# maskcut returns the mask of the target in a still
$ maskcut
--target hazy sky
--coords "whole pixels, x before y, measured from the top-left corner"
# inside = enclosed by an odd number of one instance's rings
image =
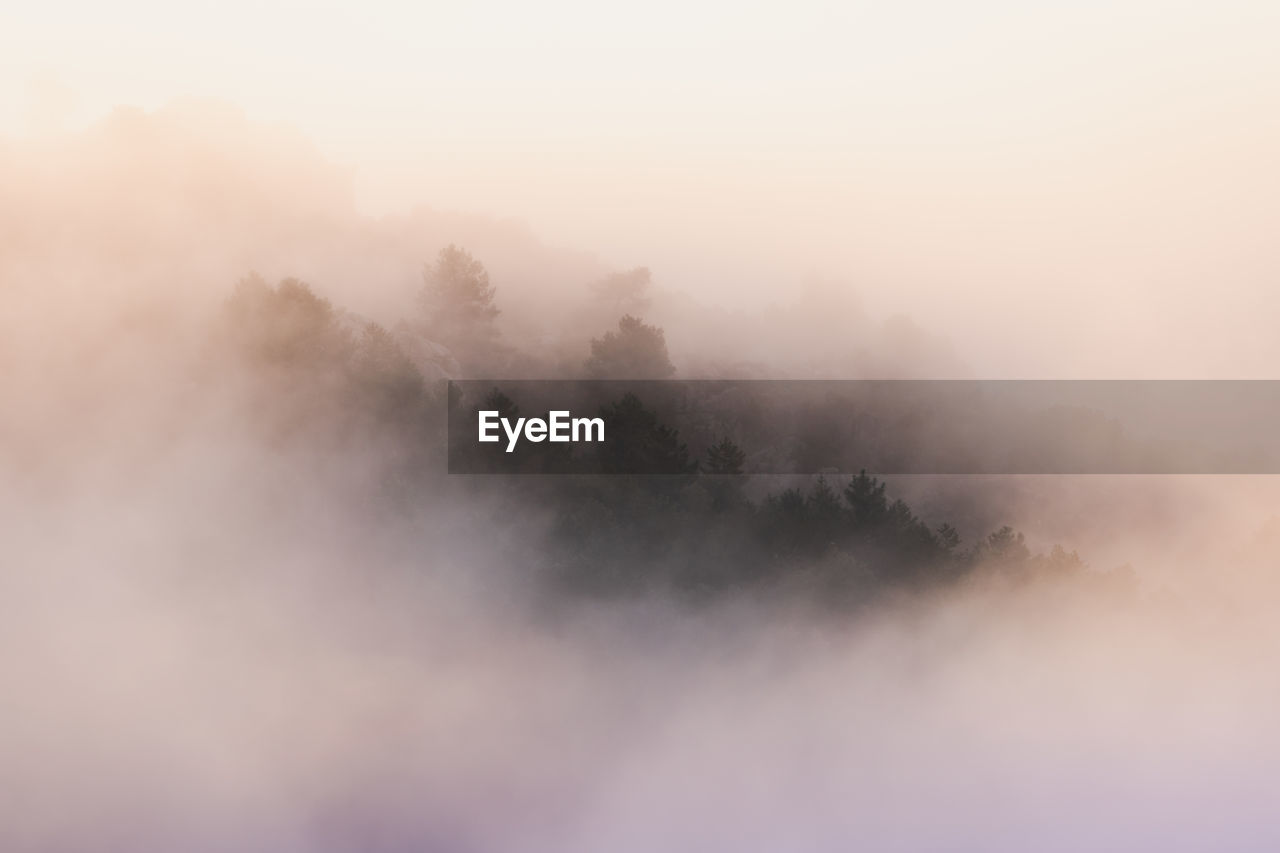
[[[597,251],[612,264],[651,264],[662,283],[720,293],[787,288],[808,272],[854,282],[876,310],[906,311],[960,341],[979,365],[996,363],[1022,348],[1073,345],[1071,321],[1046,331],[1024,321],[1046,313],[1092,325],[1099,350],[1166,346],[1191,336],[1236,339],[1230,356],[1202,355],[1207,372],[1230,372],[1270,354],[1270,329],[1238,334],[1238,317],[1280,307],[1270,294],[1280,270],[1272,233],[1280,211],[1280,6],[1273,2],[877,3],[329,3],[261,1],[183,4],[132,1],[11,6],[0,29],[0,128],[10,134],[86,123],[120,102],[154,109],[181,95],[217,96],[238,104],[253,118],[295,124],[335,160],[354,166],[358,205],[370,214],[399,211],[417,203],[519,217],[549,242]],[[1085,349],[1069,367],[1097,373]],[[967,330],[947,327],[962,312]],[[1211,282],[1214,305],[1199,296]]]

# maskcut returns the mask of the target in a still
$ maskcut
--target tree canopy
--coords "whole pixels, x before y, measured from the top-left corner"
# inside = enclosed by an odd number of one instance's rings
[[[658,327],[646,324],[635,316],[628,314],[620,318],[617,331],[611,330],[590,342],[591,353],[584,365],[587,375],[593,378],[610,379],[665,379],[675,375],[675,368],[670,360],[663,331]]]

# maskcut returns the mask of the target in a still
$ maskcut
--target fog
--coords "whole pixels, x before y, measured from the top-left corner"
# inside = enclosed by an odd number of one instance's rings
[[[294,127],[351,175],[351,201],[366,215],[406,214],[417,205],[519,219],[552,245],[596,251],[609,267],[651,266],[671,288],[761,307],[810,274],[857,289],[879,317],[903,313],[930,328],[944,327],[982,376],[1268,376],[1277,352],[1266,319],[1276,312],[1271,225],[1277,217],[1277,13],[1272,3],[1241,0],[1211,6],[1130,1],[1021,9],[1003,3],[795,4],[784,14],[766,4],[657,4],[642,14],[620,14],[578,2],[451,7],[378,3],[356,10],[332,4],[230,3],[192,13],[143,0],[106,6],[69,2],[24,11],[6,26],[0,128],[44,138],[87,126],[121,103],[154,110],[187,95],[227,98],[258,121]]]
[[[478,505],[451,510],[437,504],[408,519],[373,518],[335,495],[346,474],[232,449],[224,439],[165,454],[159,469],[40,495],[30,486],[8,497],[4,596],[3,838],[7,849],[542,850],[957,848],[1068,850],[1083,845],[1132,849],[1269,849],[1276,841],[1271,806],[1276,755],[1271,576],[1242,563],[1202,584],[1195,597],[1173,597],[1157,580],[1134,597],[1068,581],[1013,588],[994,581],[838,620],[809,607],[747,596],[696,609],[661,597],[619,602],[538,602],[522,569],[519,522],[496,527]],[[1259,564],[1273,567],[1274,537]]]
[[[1273,477],[901,477],[886,483],[929,530],[953,523],[961,545],[929,544],[933,569],[854,544],[790,542],[771,480],[737,504],[698,478],[663,499],[636,487],[445,475],[443,378],[582,377],[625,312],[656,325],[677,378],[1271,377],[1274,343],[1274,13],[1242,3],[1217,15],[1136,5],[1096,33],[1103,11],[959,14],[912,3],[908,12],[805,10],[792,22],[752,7],[730,23],[700,10],[679,33],[646,19],[566,58],[532,60],[607,23],[587,8],[550,17],[577,30],[509,16],[475,56],[465,49],[484,23],[459,10],[421,24],[318,8],[311,40],[280,41],[294,10],[268,5],[235,64],[225,48],[244,8],[211,15],[204,36],[171,9],[31,13],[19,27],[38,47],[8,52],[29,107],[0,141],[0,371],[0,846],[7,850],[517,851],[1275,849],[1279,689],[1274,673],[1280,486]],[[424,315],[422,294],[452,244],[484,264],[500,314],[474,336]],[[735,574],[741,554],[770,549],[769,575]],[[148,48],[90,70],[129,35]],[[720,33],[726,64],[700,59],[707,34]],[[1026,554],[989,534],[1007,524],[1025,534]],[[404,57],[421,32],[430,61],[422,68]]]

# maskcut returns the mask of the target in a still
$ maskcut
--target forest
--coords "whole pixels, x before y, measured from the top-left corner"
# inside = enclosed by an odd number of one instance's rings
[[[423,372],[447,363],[457,379],[495,379],[492,390],[476,404],[514,422],[522,410],[502,389],[501,373],[538,358],[505,346],[495,326],[501,303],[482,261],[452,244],[425,266],[417,302],[422,311],[391,328],[358,321],[295,278],[270,285],[256,276],[243,279],[226,301],[216,338],[259,395],[271,394],[272,405],[254,406],[271,441],[334,441],[332,453],[371,442],[390,454],[379,487],[389,506],[429,500],[435,490],[501,499],[522,515],[546,513],[545,527],[528,561],[530,570],[557,590],[593,595],[670,593],[696,601],[742,592],[804,596],[835,609],[854,609],[888,596],[935,590],[964,582],[980,570],[1016,583],[1052,577],[1116,585],[1109,573],[1092,571],[1075,551],[1058,546],[1038,554],[1008,525],[966,542],[945,518],[924,519],[865,468],[852,477],[793,477],[782,487],[770,484],[789,478],[744,476],[747,451],[727,434],[697,453],[637,395],[629,392],[598,410],[618,440],[601,446],[597,476],[444,475],[445,409],[458,406],[444,380],[428,381]],[[591,341],[577,376],[594,380],[670,379],[676,375],[662,330],[629,313]],[[643,305],[649,272],[642,269],[603,278],[592,289],[612,302]],[[523,446],[505,470],[547,471],[569,448],[547,444]],[[415,364],[413,353],[430,353],[431,363]]]

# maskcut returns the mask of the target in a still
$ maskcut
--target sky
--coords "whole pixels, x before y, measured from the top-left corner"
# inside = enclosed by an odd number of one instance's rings
[[[619,268],[647,263],[665,285],[765,304],[810,275],[847,283],[875,310],[908,314],[954,338],[986,373],[1033,349],[1075,349],[1057,371],[1099,376],[1115,358],[1195,338],[1238,338],[1225,353],[1205,350],[1194,361],[1204,375],[1254,375],[1274,356],[1266,328],[1239,333],[1240,317],[1280,307],[1269,293],[1280,269],[1271,231],[1280,209],[1280,51],[1280,7],[1270,2],[1174,3],[1131,0],[1061,4],[997,2],[801,3],[360,3],[231,2],[184,4],[135,1],[109,4],[55,2],[7,10],[0,31],[0,134],[18,136],[86,125],[120,103],[155,109],[183,95],[223,97],[259,120],[291,124],[353,173],[357,205],[370,216],[406,211],[417,204],[519,218],[551,244],[594,251]],[[1045,315],[1067,319],[1047,329],[1034,321]],[[1085,325],[1098,340],[1078,346]]]

